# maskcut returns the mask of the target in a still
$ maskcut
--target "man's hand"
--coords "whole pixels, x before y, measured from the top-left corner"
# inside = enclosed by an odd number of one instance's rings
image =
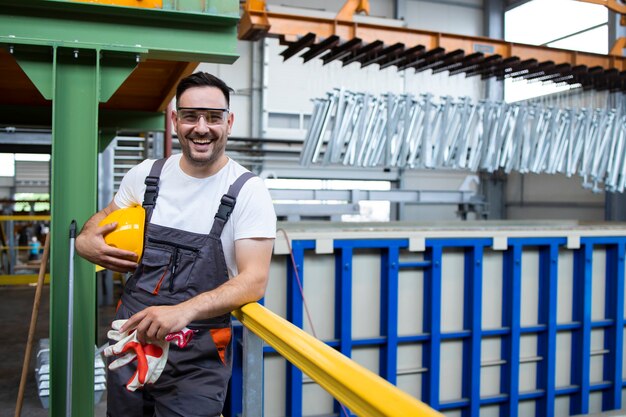
[[[137,255],[133,252],[120,249],[110,246],[104,241],[104,236],[114,230],[118,223],[111,223],[94,229],[82,231],[76,240],[76,249],[79,255],[93,263],[114,271],[121,272],[129,272],[137,269]]]
[[[191,322],[193,317],[191,311],[184,303],[172,306],[155,306],[149,307],[137,313],[127,320],[123,327],[119,330],[122,332],[130,331],[136,328],[138,340],[142,343],[148,343],[151,341],[163,341],[168,334],[177,332],[183,329]]]
[[[108,245],[104,240],[104,236],[116,229],[117,223],[112,223],[98,227],[99,222],[112,212],[119,209],[113,201],[106,208],[93,215],[85,224],[83,229],[77,237],[75,242],[76,250],[80,256],[88,260],[93,263],[114,271],[121,272],[129,272],[137,269],[137,256],[134,252],[116,248]]]

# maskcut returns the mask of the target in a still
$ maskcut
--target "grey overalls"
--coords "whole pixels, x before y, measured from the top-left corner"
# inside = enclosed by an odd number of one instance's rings
[[[146,227],[143,256],[137,269],[124,289],[115,319],[125,319],[149,306],[156,305],[174,305],[219,286],[229,279],[220,237],[223,229],[233,209],[240,189],[255,174],[245,173],[236,180],[222,198],[209,235],[193,233],[150,223],[158,194],[159,177],[166,159],[160,159],[154,163],[145,181],[146,185],[143,205],[146,210]],[[232,366],[231,325],[230,313],[209,319],[190,323],[188,327],[197,331],[188,345],[183,350],[171,343],[167,364],[158,381],[131,393],[124,387],[137,369],[133,363],[108,373],[108,405],[107,416],[112,417],[162,417],[179,416],[190,417],[199,416],[208,417],[219,416],[222,410]]]

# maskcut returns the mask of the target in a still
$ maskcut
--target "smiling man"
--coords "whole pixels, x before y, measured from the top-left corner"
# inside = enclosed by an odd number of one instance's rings
[[[177,87],[177,109],[170,114],[183,152],[166,159],[144,161],[126,174],[112,202],[86,222],[76,241],[76,251],[89,261],[116,271],[133,272],[124,289],[115,319],[127,321],[116,332],[116,353],[124,354],[132,351],[138,359],[108,372],[108,417],[160,416],[219,416],[222,410],[231,369],[232,344],[230,312],[247,303],[259,300],[265,293],[276,225],[276,218],[269,193],[261,180],[225,154],[225,147],[234,122],[234,115],[229,109],[231,89],[221,80],[209,73],[195,73],[182,80]],[[147,212],[142,259],[136,259],[135,253],[108,246],[103,238],[117,227],[115,223],[99,227],[100,222],[114,210],[142,204]],[[167,349],[155,348],[181,332],[193,335],[184,347],[174,344],[167,345]],[[163,362],[162,374],[155,380],[148,378],[144,385],[145,367],[158,366],[160,373]],[[151,347],[143,350],[144,362],[139,345]],[[167,361],[159,355],[167,351]]]

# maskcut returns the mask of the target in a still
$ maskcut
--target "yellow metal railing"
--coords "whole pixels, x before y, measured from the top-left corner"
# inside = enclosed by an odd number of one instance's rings
[[[241,323],[271,346],[282,356],[309,376],[334,397],[358,415],[363,417],[376,416],[420,417],[443,416],[441,414],[350,359],[257,303],[250,303],[233,312]]]
[[[0,286],[5,285],[22,285],[33,284],[37,282],[38,274],[7,274],[3,268],[4,256],[10,256],[10,251],[15,251],[16,255],[20,250],[22,254],[32,248],[29,246],[10,245],[6,246],[0,240]],[[6,224],[3,222],[35,222],[50,221],[50,215],[33,215],[29,214],[25,215],[0,215],[0,235],[4,235],[7,239],[6,233],[12,233],[12,230],[9,231],[5,229]],[[14,271],[26,269],[36,271],[40,265],[36,264],[30,264],[12,265]],[[50,281],[50,276],[46,273],[44,281],[47,285]],[[9,265],[12,263],[9,257]]]
[[[51,215],[0,215],[0,221],[49,221],[51,217],[49,216]]]

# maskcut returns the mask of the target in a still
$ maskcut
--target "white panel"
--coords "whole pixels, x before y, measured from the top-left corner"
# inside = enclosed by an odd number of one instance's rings
[[[502,327],[502,284],[503,280],[502,265],[502,252],[493,251],[489,250],[485,250],[483,256],[483,277],[482,300],[482,328],[487,329],[498,328]]]
[[[398,388],[419,399],[421,398],[422,382],[422,376],[425,374],[417,372],[422,366],[423,361],[422,352],[422,346],[419,344],[412,344],[410,345],[400,345],[397,352],[398,368],[397,384]]]
[[[590,357],[590,383],[597,383],[603,381],[603,371],[604,355],[595,355]]]
[[[603,329],[595,329],[591,331],[590,349],[592,353],[590,360],[590,381],[591,383],[603,381],[603,373],[604,355],[593,354],[594,351],[604,350],[604,333],[605,333]]]
[[[555,406],[554,417],[566,417],[570,416],[569,408],[570,406],[570,400],[568,396],[560,396],[555,398]]]
[[[355,251],[353,256],[352,303],[352,332],[353,338],[359,338],[378,337],[380,333],[380,256],[378,252],[372,251]]]
[[[605,318],[606,288],[606,251],[604,247],[598,247],[593,249],[592,260],[592,320],[601,320]]]
[[[491,366],[487,367],[483,367],[481,370],[480,381],[480,393],[481,397],[488,396],[496,395],[500,393],[500,378],[501,370],[499,366]]]
[[[402,313],[402,320],[398,320],[398,334],[402,336],[419,334],[423,332],[423,326],[424,296],[423,292],[424,284],[424,275],[423,270],[412,269],[414,270],[403,270],[399,271],[398,286],[398,311]]]
[[[352,358],[354,361],[378,375],[379,373],[379,350],[376,348],[364,348],[358,347],[353,349],[352,354]]]
[[[320,386],[316,383],[307,383],[303,385],[303,404],[307,404],[303,408],[303,416],[333,415],[333,397]]]
[[[555,383],[557,387],[569,386],[571,382],[571,359],[572,337],[570,332],[558,332],[556,340],[556,374]]]
[[[557,299],[557,323],[572,322],[573,281],[573,252],[564,249],[560,249],[558,256],[558,268]]]
[[[443,412],[443,415],[446,417],[461,417],[462,415],[461,411],[455,410],[447,410]]]
[[[521,273],[521,318],[521,326],[534,325],[538,323],[538,311],[539,259],[539,253],[537,249],[525,247],[522,252]]]
[[[304,324],[304,330],[323,340],[334,339],[335,295],[335,277],[334,255],[316,255],[308,253],[305,255],[303,289],[307,304],[312,318],[314,330],[311,327],[305,313]]]
[[[273,256],[270,266],[268,286],[267,287],[264,299],[265,306],[273,312],[281,317],[286,318],[286,293],[285,280],[287,268],[286,265],[286,257],[282,256]]]
[[[496,395],[500,393],[500,377],[501,365],[493,365],[491,366],[483,366],[481,369],[481,378],[480,393],[481,397],[492,395]],[[482,340],[481,347],[481,363],[499,361],[501,358],[501,338],[488,338]]]
[[[602,411],[602,393],[600,392],[592,392],[589,397],[589,414],[596,413],[598,413]]]
[[[522,391],[532,390],[536,388],[537,366],[537,362],[525,362],[520,364],[520,373],[519,390]],[[522,335],[520,338],[520,359],[530,358],[537,355],[537,336],[533,335]]]
[[[602,329],[592,329],[591,331],[590,344],[590,348],[592,351],[595,350],[599,350],[604,348],[604,330]]]
[[[497,405],[491,405],[489,406],[484,406],[480,408],[480,416],[483,417],[499,417],[500,415],[500,407]]]
[[[403,391],[412,396],[418,399],[421,399],[422,381],[422,374],[416,374],[397,375],[397,381],[396,386]]]
[[[457,6],[450,4],[440,4],[430,1],[409,0],[405,2],[406,8],[405,19],[409,27],[425,30],[475,36],[481,36],[483,33],[483,12],[481,8],[471,6],[476,5],[478,2],[465,2],[468,6]]]
[[[440,401],[446,401],[457,400],[462,397],[462,342],[458,341],[446,341],[441,344],[441,362],[440,366],[441,372],[441,377],[439,383],[440,387]]]
[[[518,411],[518,415],[521,416],[536,416],[536,402],[534,401],[523,401],[519,403]]]
[[[265,416],[286,416],[285,404],[286,378],[286,360],[277,354],[276,356],[266,356],[264,360],[264,399],[263,403]]]
[[[464,255],[463,250],[450,249],[445,251],[442,257],[441,274],[441,292],[442,296],[441,305],[441,331],[446,332],[463,330],[463,319],[464,299],[463,295],[464,281]]]

